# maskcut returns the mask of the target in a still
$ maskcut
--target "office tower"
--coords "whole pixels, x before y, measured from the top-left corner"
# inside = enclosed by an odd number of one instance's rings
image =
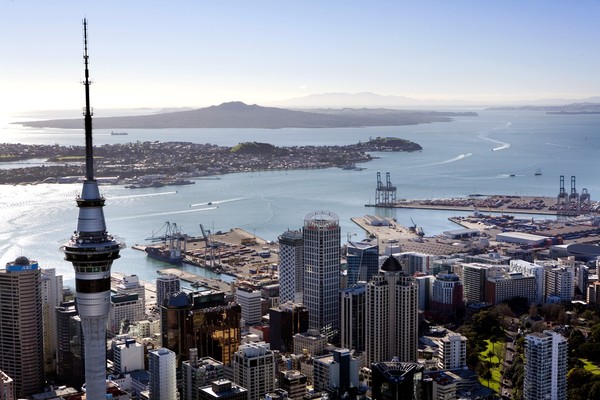
[[[367,284],[366,301],[367,312],[366,325],[366,348],[368,364],[391,360],[396,357],[403,362],[414,362],[417,358],[418,324],[418,298],[417,287],[413,277],[408,276],[402,271],[402,267],[396,258],[389,256],[381,267],[380,272]]]
[[[380,400],[410,400],[428,398],[423,396],[424,391],[423,378],[424,365],[413,363],[394,361],[378,362],[371,365],[372,373],[372,398]]]
[[[269,308],[278,307],[280,303],[280,284],[270,284],[269,285],[265,285],[260,288],[263,306],[263,311],[265,305],[267,308],[263,315],[267,313]]]
[[[438,369],[458,369],[466,366],[466,356],[467,338],[458,333],[450,332],[443,337],[434,339],[434,340],[438,346],[437,356],[438,360]]]
[[[347,252],[346,256],[347,262],[347,266],[348,286],[355,284],[360,281],[368,281],[378,272],[379,262],[379,248],[376,241],[364,240],[360,242],[355,242],[349,241],[347,247]]]
[[[259,324],[262,318],[261,301],[261,291],[245,285],[239,285],[236,290],[236,302],[240,305],[243,319],[246,325],[252,325]]]
[[[207,291],[187,294],[181,293],[172,296],[161,306],[161,332],[162,346],[175,352],[177,356],[177,364],[181,365],[182,361],[189,360],[189,348],[197,348],[199,357],[211,357],[230,366],[232,356],[237,350],[241,336],[241,307],[236,303],[226,301],[224,292],[213,290]]]
[[[523,396],[524,400],[542,399],[557,400],[563,400],[567,398],[567,380],[566,382],[568,357],[567,346],[567,340],[561,335],[552,331],[547,330],[542,333],[534,333],[530,334],[525,337],[525,358],[524,373]]]
[[[302,232],[298,230],[293,231],[289,230],[279,236],[279,271],[280,293],[280,303],[291,301],[296,302],[302,302],[302,298],[304,277],[304,265],[303,261],[304,253]]]
[[[163,274],[158,276],[156,280],[157,300],[157,308],[160,310],[164,302],[164,300],[169,298],[171,294],[178,293],[181,291],[181,287],[180,280],[176,275],[170,274]]]
[[[308,331],[308,311],[304,305],[297,303],[288,302],[279,305],[279,307],[269,309],[270,348],[284,353],[293,351],[293,338],[295,334]]]
[[[587,289],[589,285],[589,267],[581,264],[577,267],[576,278],[576,288],[581,292],[578,295],[580,300],[586,301],[587,297]]]
[[[428,254],[413,252],[404,252],[397,255],[398,259],[403,267],[404,272],[408,275],[411,276],[417,273],[430,274],[433,262],[438,256]]]
[[[138,298],[142,305],[142,309],[144,313],[146,308],[145,299],[146,301],[145,285],[141,284],[137,275],[127,275],[123,277],[123,281],[116,286],[116,294],[137,294]]]
[[[337,398],[352,388],[357,388],[359,385],[358,364],[358,360],[352,356],[348,349],[334,349],[331,354],[315,357],[313,364],[313,386],[316,391],[327,391]]]
[[[105,199],[100,193],[94,174],[92,135],[92,117],[89,93],[90,82],[88,68],[87,35],[87,23],[84,18],[84,36],[85,94],[86,102],[84,124],[85,128],[86,172],[81,194],[77,199],[79,214],[77,228],[70,240],[61,247],[65,255],[65,259],[73,264],[75,271],[76,297],[77,310],[81,319],[85,342],[85,362],[86,392],[88,400],[104,400],[106,395],[106,328],[110,306],[111,284],[110,270],[113,261],[119,257],[119,252],[125,245],[107,232],[103,210]]]
[[[359,282],[341,291],[341,327],[340,331],[341,345],[344,348],[352,349],[358,352],[365,351],[365,334],[366,312],[366,282]]]
[[[573,301],[574,285],[574,269],[570,267],[548,267],[544,269],[545,277],[545,303],[564,303]]]
[[[203,357],[199,358],[197,349],[193,348],[189,350],[190,359],[183,362],[181,367],[182,375],[182,390],[181,394],[182,400],[199,400],[198,393],[199,388],[209,385],[213,382],[224,378],[224,369],[222,363],[210,357]]]
[[[268,344],[261,342],[256,343],[246,344],[240,345],[238,350],[234,355],[232,363],[233,369],[234,382],[248,390],[248,400],[258,399],[274,389],[275,371],[275,358],[274,354],[269,348]]]
[[[114,340],[111,345],[113,353],[113,370],[115,374],[130,372],[132,371],[145,369],[144,360],[144,346],[133,339],[128,337],[122,337]]]
[[[423,312],[428,311],[431,307],[432,288],[435,277],[432,275],[425,275],[423,276],[415,276],[415,281],[417,285],[418,289],[418,294],[419,298],[418,303],[418,309]]]
[[[304,219],[303,235],[304,245],[304,294],[303,301],[309,312],[309,327],[320,331],[326,335],[330,341],[335,341],[339,333],[339,306],[340,276],[340,233],[339,218],[335,213],[324,211],[316,211],[306,215]]]
[[[488,277],[485,290],[486,294],[486,302],[491,304],[496,305],[516,297],[526,297],[528,305],[534,303],[537,297],[537,285],[535,276],[526,276],[521,273],[515,272],[507,272],[500,276],[492,277]]]
[[[543,266],[533,263],[528,262],[523,260],[510,260],[510,272],[519,272],[526,276],[533,276],[536,278],[537,294],[535,301],[536,304],[542,304],[544,301],[544,270]]]
[[[53,374],[56,369],[57,339],[56,335],[57,327],[55,308],[62,302],[63,298],[62,292],[63,286],[62,274],[57,276],[54,268],[49,269],[41,269],[42,317],[43,322],[44,348],[44,372],[47,374]]]
[[[432,289],[431,307],[432,311],[436,312],[438,317],[442,319],[455,315],[458,310],[462,308],[463,300],[463,287],[457,275],[453,273],[447,274],[438,274],[433,282]]]
[[[17,399],[16,395],[15,384],[14,380],[4,372],[0,370],[0,400],[15,400]]]
[[[143,320],[145,317],[143,301],[139,298],[137,293],[133,293],[131,294],[119,294],[111,296],[111,301],[108,322],[108,335],[112,337],[121,333],[121,330],[124,326],[124,324],[131,324],[135,322]]]
[[[85,381],[84,361],[83,334],[81,327],[81,322],[76,309],[74,301],[63,302],[56,308],[57,330],[57,339],[58,343],[57,354],[57,373],[59,380],[67,385],[78,388],[82,386]]]
[[[20,256],[13,262],[7,263],[6,268],[0,271],[0,370],[13,379],[18,398],[24,398],[41,391],[45,382],[44,369],[43,328],[41,284],[40,270],[36,261]]]
[[[485,283],[487,278],[488,266],[477,264],[462,264],[463,287],[464,299],[467,304],[472,303],[477,303],[485,301]]]
[[[279,384],[280,388],[286,391],[290,400],[302,400],[307,390],[307,379],[306,375],[296,370],[288,370],[284,371],[279,371]]]
[[[148,369],[150,377],[149,385],[150,397],[153,400],[177,400],[176,361],[176,356],[174,352],[164,348],[148,351]]]
[[[248,400],[248,393],[247,389],[237,385],[226,379],[221,379],[216,381],[215,381],[209,386],[200,388],[199,393],[199,400]]]

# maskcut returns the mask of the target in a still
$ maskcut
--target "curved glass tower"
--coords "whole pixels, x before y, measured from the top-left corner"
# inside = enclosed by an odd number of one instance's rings
[[[85,89],[86,105],[84,110],[85,122],[86,173],[81,194],[76,200],[79,213],[76,230],[68,242],[60,248],[65,254],[65,259],[73,264],[75,270],[76,286],[76,303],[84,335],[86,392],[88,400],[104,400],[106,396],[106,328],[110,305],[111,285],[110,270],[113,261],[119,257],[119,252],[125,245],[107,232],[103,211],[105,200],[100,194],[97,182],[94,177],[92,135],[92,115],[89,98],[89,90],[90,84],[88,68],[87,37],[87,22],[84,18],[84,41]]]

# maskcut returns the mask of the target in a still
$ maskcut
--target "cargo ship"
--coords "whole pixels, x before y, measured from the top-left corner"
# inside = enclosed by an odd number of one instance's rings
[[[149,257],[172,264],[179,265],[183,262],[185,256],[187,240],[187,235],[181,232],[175,223],[171,223],[167,221],[159,231],[151,236],[148,240],[155,241],[161,241],[162,243],[155,245],[146,246],[145,251]]]

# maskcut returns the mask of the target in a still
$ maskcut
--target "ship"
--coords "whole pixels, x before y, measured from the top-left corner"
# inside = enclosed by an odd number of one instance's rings
[[[160,241],[161,243],[157,245],[149,245],[145,247],[145,251],[148,256],[154,259],[172,264],[178,265],[182,264],[185,256],[187,240],[187,235],[181,232],[175,223],[171,223],[167,221],[159,231],[151,236],[148,240],[155,241]]]
[[[128,132],[127,132],[111,131],[111,135],[128,135]]]
[[[539,168],[535,171],[534,175],[537,176],[541,176],[542,174],[541,168],[540,170]]]

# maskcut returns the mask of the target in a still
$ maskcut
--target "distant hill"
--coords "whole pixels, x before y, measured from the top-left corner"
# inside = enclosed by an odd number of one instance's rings
[[[582,102],[580,103],[575,103],[560,105],[532,106],[534,105],[526,106],[500,107],[489,108],[492,110],[516,110],[539,111],[544,111],[549,114],[583,114],[594,113],[592,114],[600,113],[600,103],[593,102]]]
[[[476,116],[476,113],[463,113],[424,111],[410,111],[379,109],[346,109],[340,110],[330,109],[322,110],[300,111],[246,104],[241,102],[230,102],[215,106],[192,110],[135,116],[126,116],[95,118],[93,127],[103,129],[149,129],[172,128],[307,128],[353,127],[362,126],[390,126],[449,121],[456,116]],[[57,119],[51,120],[16,122],[24,126],[69,129],[79,129],[83,127],[83,119]]]

